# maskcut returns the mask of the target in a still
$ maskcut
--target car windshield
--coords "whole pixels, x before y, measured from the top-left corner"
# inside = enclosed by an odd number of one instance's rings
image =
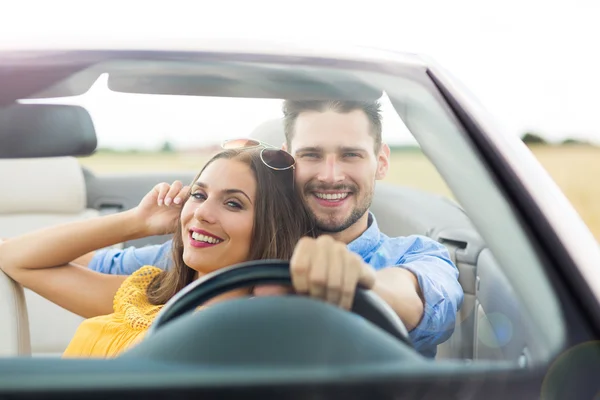
[[[107,85],[108,73],[101,76],[85,94],[71,98],[23,100],[24,103],[63,104],[81,105],[89,111],[93,119],[98,139],[98,149],[93,155],[78,157],[79,162],[95,174],[174,171],[195,171],[205,163],[212,151],[219,150],[223,141],[240,137],[256,137],[279,148],[284,142],[283,132],[271,125],[282,118],[282,99],[273,99],[160,95],[111,92]],[[381,181],[422,190],[452,198],[452,193],[434,167],[424,155],[419,145],[395,110],[386,94],[380,98],[382,122],[382,140],[390,146],[393,161],[401,157],[401,162],[392,162],[390,173]]]
[[[99,141],[95,153],[66,159],[77,162],[60,166],[56,159],[0,160],[0,165],[18,176],[15,185],[26,185],[12,203],[0,203],[0,237],[9,238],[57,224],[116,215],[134,208],[158,182],[192,184],[206,163],[221,150],[223,141],[249,137],[278,149],[285,148],[295,159],[295,182],[308,206],[333,207],[330,203],[347,201],[352,210],[365,206],[372,214],[368,227],[376,226],[391,244],[376,254],[360,254],[365,248],[358,246],[355,251],[376,270],[413,264],[415,279],[423,293],[425,311],[409,329],[413,342],[432,340],[419,354],[455,371],[470,365],[494,365],[518,369],[547,363],[563,348],[565,320],[540,258],[521,222],[478,154],[476,148],[421,65],[409,61],[395,73],[257,62],[184,59],[175,61],[175,56],[131,59],[115,56],[107,61],[96,62],[61,79],[52,86],[20,99],[20,104],[56,104],[79,105],[89,112]],[[38,287],[24,290],[30,333],[30,349],[32,357],[61,357],[85,319],[43,298],[53,294]],[[123,268],[130,256],[119,253],[134,247],[149,252],[172,239],[172,232],[125,239],[118,243],[104,243],[96,249],[96,259],[79,260],[80,265],[104,274],[129,275],[133,272]],[[349,118],[360,107],[335,108],[346,101],[355,104],[380,103],[382,141],[389,149],[384,167],[380,166],[379,148],[362,147],[359,119],[337,128],[335,118]],[[429,267],[418,246],[437,246],[455,282],[450,284],[436,273],[419,275]],[[326,106],[311,106],[300,113],[289,142],[283,112],[285,99],[302,103],[319,101]],[[436,330],[450,320],[449,333],[413,333],[415,326],[430,318]],[[42,188],[51,191],[31,200],[31,182],[53,182]],[[458,310],[447,309],[443,316],[437,307],[453,295]],[[326,186],[327,176],[340,182],[330,187],[343,192],[335,193]],[[406,248],[398,238],[412,238],[415,247]],[[266,211],[265,226],[280,218]],[[225,237],[209,239],[191,235],[214,245]],[[161,262],[158,255],[144,254],[145,260]],[[363,140],[373,140],[368,127]],[[224,171],[217,172],[224,182],[227,178]],[[12,357],[19,353],[8,351],[3,356]],[[169,249],[160,257],[172,257]],[[226,234],[233,241],[237,232]]]

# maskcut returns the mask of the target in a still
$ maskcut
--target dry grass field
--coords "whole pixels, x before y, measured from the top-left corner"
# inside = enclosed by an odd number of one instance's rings
[[[600,240],[600,148],[581,146],[567,146],[557,147],[550,146],[531,149],[573,204],[599,242]],[[164,153],[154,154],[120,154],[100,153],[90,157],[79,160],[97,174],[110,173],[187,170],[198,170],[209,156]],[[392,167],[386,181],[397,184],[409,186],[445,195],[451,196],[450,191],[429,161],[420,152],[399,152],[392,155]]]

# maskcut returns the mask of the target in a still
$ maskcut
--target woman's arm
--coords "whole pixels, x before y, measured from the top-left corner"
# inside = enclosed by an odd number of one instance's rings
[[[115,293],[126,277],[98,273],[69,262],[97,248],[145,236],[143,226],[135,217],[135,212],[128,211],[119,214],[79,221],[40,230],[13,238],[0,244],[0,268],[8,275],[23,286],[32,290],[51,301],[70,311],[87,318],[111,313],[114,309],[112,304]]]
[[[72,262],[94,250],[122,242],[171,231],[179,214],[180,205],[174,203],[170,206],[160,205],[158,199],[173,191],[177,194],[184,191],[187,187],[182,189],[180,182],[175,182],[172,187],[165,183],[158,185],[150,191],[136,208],[117,214],[68,223],[26,234],[0,243],[0,268],[15,281],[68,310],[87,318],[112,313],[114,295],[126,277],[122,276],[102,274],[77,265]]]
[[[93,251],[83,255],[72,261],[73,264],[84,267],[88,267],[90,263],[94,257],[97,251]]]

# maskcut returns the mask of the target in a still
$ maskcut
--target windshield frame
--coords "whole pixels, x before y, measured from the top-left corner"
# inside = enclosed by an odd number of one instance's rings
[[[492,163],[488,152],[494,150],[495,144],[489,142],[489,149],[484,153],[477,140],[486,137],[483,129],[477,131],[471,126],[467,125],[464,116],[458,116],[461,110],[466,110],[460,104],[449,102],[451,94],[435,76],[422,66],[394,64],[393,62],[379,63],[346,61],[336,64],[336,68],[342,68],[349,71],[356,71],[356,75],[367,74],[372,77],[377,73],[379,85],[384,88],[394,103],[399,106],[403,101],[402,95],[406,94],[405,88],[399,85],[399,78],[414,84],[427,85],[422,87],[438,109],[438,118],[444,115],[446,119],[444,129],[453,128],[454,142],[473,153],[469,161],[479,166],[481,176],[489,180],[490,196],[496,196],[496,200],[505,200],[504,210],[512,216],[508,222],[513,228],[521,231],[523,240],[527,240],[528,253],[532,260],[540,265],[540,271],[555,270],[558,266],[539,256],[552,255],[547,244],[540,248],[539,243],[544,243],[544,238],[537,236],[537,231],[530,232],[526,230],[529,220],[524,219],[523,210],[518,203],[528,196],[534,206],[538,203],[532,198],[526,185],[510,187],[506,180],[497,180],[501,175]],[[470,193],[464,187],[452,182],[453,173],[447,168],[450,160],[436,157],[440,151],[432,146],[431,124],[440,122],[428,121],[422,117],[414,119],[401,115],[424,151],[436,165],[461,203],[469,214],[477,212],[469,201]],[[302,58],[256,54],[258,55],[186,53],[193,60],[200,61],[204,59],[240,61],[256,63],[271,63],[323,67],[329,66],[337,60],[306,57]],[[478,363],[478,368],[467,366],[459,373],[472,378],[480,373],[484,374],[486,379],[496,373],[505,382],[524,373],[515,371],[512,365]],[[552,354],[544,353],[543,348],[557,350],[557,346],[565,345],[566,333],[559,331],[547,336],[537,351],[541,360],[547,361]],[[179,375],[180,379],[171,383],[190,384],[199,384],[199,380],[191,374]],[[415,378],[407,369],[395,367],[392,373],[396,378],[403,374],[406,380]],[[431,377],[437,376],[445,370],[449,372],[449,364],[430,369]],[[482,232],[484,238],[494,245],[493,232]],[[584,233],[580,226],[572,226],[567,230],[571,233]],[[592,254],[587,262],[600,261],[600,252]],[[509,163],[505,160],[507,170],[515,174],[515,164]],[[377,375],[369,375],[369,379],[377,379],[387,375],[379,370]],[[539,379],[539,371],[531,369],[533,379]],[[559,241],[558,245],[566,255],[570,254],[565,250],[563,241]],[[484,216],[480,213],[476,222],[479,228]],[[523,197],[508,196],[508,193],[520,193]],[[92,363],[96,367],[110,363]],[[162,53],[154,52],[152,56],[159,57]],[[80,387],[83,382],[79,381],[73,384]],[[545,212],[540,212],[541,219],[546,216]],[[90,374],[89,378],[97,378],[96,374]],[[502,264],[512,259],[501,259]],[[107,375],[117,378],[117,374],[112,373]],[[184,381],[183,376],[189,377],[190,381]],[[163,55],[170,57],[175,55],[168,53]],[[543,325],[549,321],[538,321]],[[570,257],[571,264],[577,266]],[[555,301],[559,307],[557,294]],[[328,376],[335,381],[340,379]],[[555,224],[551,228],[558,228]]]

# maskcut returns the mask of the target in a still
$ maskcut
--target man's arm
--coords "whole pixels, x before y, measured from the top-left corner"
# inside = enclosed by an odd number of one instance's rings
[[[388,254],[397,251],[402,255],[394,265],[375,271],[374,267],[366,263],[361,256],[347,249],[346,244],[336,241],[325,234],[316,239],[305,237],[298,242],[290,262],[293,287],[297,293],[304,294],[350,309],[352,304],[357,284],[373,290],[390,305],[410,330],[410,336],[416,349],[432,357],[435,353],[435,346],[448,338],[453,331],[457,312],[462,304],[463,292],[458,280],[458,270],[451,260],[445,247],[438,243],[424,236],[412,236],[404,239],[399,248],[388,248]]]
[[[411,272],[403,268],[385,268],[376,272],[376,276],[375,283],[372,290],[384,300],[394,311],[399,316],[409,331],[413,330],[419,323],[422,319],[425,306],[425,301],[416,276]]]
[[[397,263],[400,268],[385,268],[377,272],[375,289],[398,314],[409,329],[411,338],[416,348],[436,346],[449,338],[454,330],[457,313],[462,304],[464,293],[458,279],[458,269],[451,260],[448,251],[444,246],[429,238],[415,235],[407,238],[414,241]],[[416,305],[418,296],[420,305]]]
[[[116,249],[112,248],[100,250],[82,257],[82,262],[85,262],[85,257],[92,256],[86,264],[89,269],[107,274],[124,275],[130,275],[145,265],[151,265],[166,270],[172,265],[171,249],[172,241],[170,240],[160,245],[151,245],[138,248],[132,246],[125,249]]]

